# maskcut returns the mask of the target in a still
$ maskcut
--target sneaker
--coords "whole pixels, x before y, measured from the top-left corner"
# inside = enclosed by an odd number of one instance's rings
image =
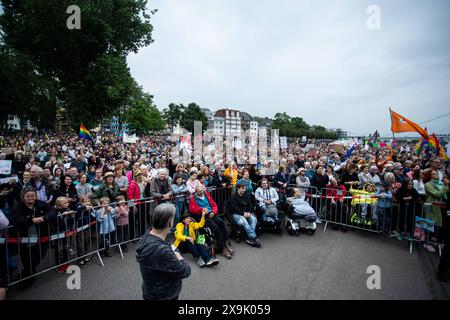
[[[257,244],[255,240],[256,239],[247,239],[246,242],[248,244],[255,247],[257,246]]]
[[[78,265],[80,268],[84,268],[88,266],[87,265],[85,261],[83,260],[81,260],[78,264]]]
[[[199,257],[197,260],[197,262],[198,266],[202,268],[202,266],[203,268],[206,264],[202,257]]]
[[[92,256],[90,257],[85,257],[84,260],[85,264],[88,265],[92,263]]]
[[[66,273],[67,270],[70,265],[69,264],[65,264],[61,266],[56,269],[57,271],[57,273],[61,274]]]
[[[69,248],[68,251],[70,256],[72,256],[76,255],[76,251],[71,248]]]
[[[391,233],[393,236],[394,237],[398,237],[400,235],[397,231],[393,230],[395,231],[391,231]]]
[[[227,259],[231,259],[232,257],[231,253],[224,247],[222,250],[221,254]]]
[[[322,222],[322,221],[319,216],[316,221],[315,220],[316,224],[321,224]]]
[[[435,253],[436,251],[435,247],[433,245],[425,243],[424,246],[424,247],[427,251],[431,253]]]
[[[230,254],[233,255],[234,253],[234,251],[229,244],[226,244],[225,247]]]
[[[207,267],[215,266],[215,265],[219,264],[219,260],[214,258],[211,258],[206,264]]]
[[[123,245],[122,248],[123,252],[127,253],[128,252],[128,248],[127,245]]]
[[[414,241],[414,237],[410,234],[407,234],[406,237],[407,240],[410,241]]]

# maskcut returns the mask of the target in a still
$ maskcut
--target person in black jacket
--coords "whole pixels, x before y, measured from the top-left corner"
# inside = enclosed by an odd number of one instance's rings
[[[346,169],[344,171],[342,175],[340,180],[342,185],[346,187],[347,191],[349,191],[352,185],[355,184],[359,184],[359,179],[357,173],[356,173],[358,169],[357,165],[356,165],[352,163],[347,163]]]
[[[280,165],[278,171],[274,176],[274,186],[277,190],[279,197],[279,203],[283,203],[282,204],[286,202],[286,194],[289,188],[290,181],[291,181],[290,175],[287,171],[286,173],[286,168],[284,165]]]
[[[142,288],[144,300],[177,300],[182,288],[182,279],[189,277],[191,273],[191,268],[186,263],[183,258],[175,249],[175,248],[166,242],[166,238],[172,227],[176,210],[173,204],[164,203],[156,207],[152,217],[152,222],[153,228],[144,234],[139,243],[136,252],[137,261],[140,265],[140,269],[143,280]]]
[[[413,230],[414,226],[415,213],[418,207],[418,203],[417,203],[420,199],[418,192],[413,188],[413,180],[405,179],[404,183],[397,193],[397,197],[399,205],[398,212],[398,228],[400,232],[404,232],[408,238],[408,240],[412,241]],[[394,225],[394,228],[397,228],[397,226]]]
[[[58,197],[64,197],[68,198],[69,203],[69,207],[71,210],[75,210],[79,199],[78,194],[72,179],[71,176],[66,176],[64,177],[59,189],[55,191],[53,198],[52,204],[54,205]]]
[[[51,224],[56,220],[56,212],[45,202],[37,200],[37,192],[34,188],[25,187],[22,193],[21,200],[12,210],[10,222],[14,227],[11,233],[12,237],[24,238],[28,236],[28,242],[32,242],[34,237],[38,239],[38,244],[24,243],[19,244],[21,262],[23,266],[23,270],[21,273],[21,278],[27,278],[36,273],[36,268],[40,263],[41,259],[46,253],[48,249],[48,241],[44,239],[49,236]],[[19,287],[23,289],[31,287],[36,278],[32,277],[21,282]]]
[[[257,247],[261,247],[261,242],[256,233],[257,218],[253,212],[252,202],[249,195],[246,192],[246,185],[240,182],[236,184],[237,191],[231,195],[230,199],[228,203],[228,212],[231,213],[234,220],[236,224],[244,228],[247,234],[247,238],[248,238],[246,242],[250,245]]]

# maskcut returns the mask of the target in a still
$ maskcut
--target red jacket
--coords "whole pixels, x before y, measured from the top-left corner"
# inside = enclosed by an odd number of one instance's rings
[[[195,199],[195,193],[191,195],[189,203],[189,210],[191,214],[196,215],[201,215],[202,213],[202,207],[200,207]],[[210,195],[210,193],[205,191],[205,195],[215,215],[218,215],[218,209],[217,205]]]
[[[343,186],[338,186],[337,188],[333,189],[327,189],[326,191],[326,195],[327,197],[331,197],[335,200],[341,200],[347,195],[347,191],[345,187]],[[340,193],[340,195],[338,195],[338,191],[342,191]]]
[[[142,203],[142,201],[136,201],[137,200],[141,199],[141,195],[140,190],[138,183],[133,180],[129,186],[128,191],[128,200],[135,200],[135,206],[136,205]]]

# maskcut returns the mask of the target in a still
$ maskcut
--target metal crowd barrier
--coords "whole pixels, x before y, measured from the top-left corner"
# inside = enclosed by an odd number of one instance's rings
[[[160,202],[172,202],[177,209],[177,216],[181,217],[183,213],[189,206],[189,193],[174,196],[169,200],[164,200],[160,198],[145,198],[137,200],[128,200],[123,205],[129,209],[128,217],[119,217],[117,213],[118,203],[109,204],[115,210],[111,216],[114,226],[114,231],[102,226],[96,214],[102,206],[96,206],[89,210],[61,214],[55,217],[54,221],[38,225],[34,228],[20,229],[14,226],[0,228],[0,278],[10,286],[68,264],[79,262],[86,258],[91,259],[96,256],[101,265],[104,266],[102,255],[116,249],[124,260],[123,250],[129,243],[138,241],[147,229],[151,227],[151,218],[153,211]],[[222,212],[231,191],[224,188],[209,187],[208,190]]]
[[[175,204],[179,216],[188,208],[189,194],[182,194],[167,200],[156,198],[148,198],[128,201],[124,203],[129,210],[128,218],[119,218],[117,214],[117,202],[109,205],[116,210],[113,217],[114,230],[103,227],[95,214],[102,207],[98,206],[88,211],[84,211],[73,214],[63,214],[58,216],[55,221],[30,228],[25,231],[12,226],[0,229],[0,276],[8,285],[12,285],[65,265],[96,256],[103,267],[102,254],[117,248],[123,260],[123,251],[128,243],[138,241],[142,235],[151,225],[151,216],[158,203],[170,201]],[[443,206],[442,202],[430,204],[420,202],[414,203],[407,202],[392,203],[390,208],[384,208],[379,199],[371,195],[360,195],[328,188],[321,189],[310,186],[299,188],[304,199],[313,207],[320,219],[324,222],[324,233],[330,224],[373,232],[396,233],[409,242],[411,254],[414,242],[427,243],[437,245],[441,254],[441,235],[439,229],[426,219],[425,212],[433,206]],[[223,215],[226,202],[231,194],[231,189],[210,187],[207,189],[218,206],[219,212]],[[292,196],[293,188],[298,188],[296,185],[291,185],[283,192],[283,199]],[[421,224],[424,228],[418,228]]]

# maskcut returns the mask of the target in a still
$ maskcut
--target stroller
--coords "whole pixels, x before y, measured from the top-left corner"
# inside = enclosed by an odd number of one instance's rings
[[[292,235],[299,236],[301,232],[306,233],[311,236],[316,232],[317,228],[316,222],[318,218],[316,213],[314,209],[310,206],[308,202],[300,198],[291,197],[287,199],[289,204],[286,213],[285,223],[288,234]]]

